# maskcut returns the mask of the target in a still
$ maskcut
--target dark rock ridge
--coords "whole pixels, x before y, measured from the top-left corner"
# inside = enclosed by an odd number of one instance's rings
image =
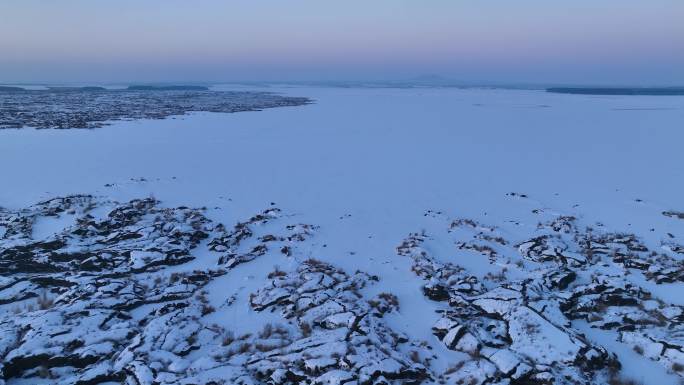
[[[191,112],[212,112],[229,113],[245,111],[255,111],[269,108],[304,105],[310,103],[310,99],[299,97],[289,97],[263,92],[237,92],[166,88],[154,88],[154,93],[143,90],[109,90],[90,87],[86,88],[63,88],[37,91],[31,90],[24,90],[20,92],[0,88],[0,128],[21,128],[25,127],[66,129],[73,128],[92,128],[101,127],[112,121],[121,120],[150,119],[163,119],[171,116],[184,115]]]

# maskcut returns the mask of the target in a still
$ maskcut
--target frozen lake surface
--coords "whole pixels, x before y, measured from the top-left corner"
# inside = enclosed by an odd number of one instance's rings
[[[5,167],[1,177],[0,201],[4,206],[17,207],[58,195],[85,192],[124,198],[153,195],[167,203],[225,207],[233,215],[250,213],[272,201],[337,233],[339,226],[359,236],[374,232],[373,244],[383,249],[414,228],[416,218],[429,208],[478,216],[486,212],[504,217],[509,206],[500,204],[505,193],[521,192],[549,207],[571,210],[575,204],[591,220],[601,220],[617,230],[647,230],[655,226],[665,231],[672,221],[659,215],[661,210],[684,209],[681,198],[684,187],[684,130],[684,97],[582,96],[549,94],[537,91],[429,89],[268,88],[288,94],[314,98],[315,105],[236,114],[199,113],[171,120],[120,122],[93,131],[27,130],[0,130],[0,160]]]
[[[163,120],[122,121],[94,130],[0,130],[0,206],[15,210],[55,196],[84,193],[121,201],[152,196],[167,206],[207,207],[207,218],[230,225],[274,205],[301,222],[319,226],[303,257],[317,258],[351,272],[357,269],[381,276],[382,287],[368,290],[368,296],[387,291],[397,295],[403,312],[386,316],[386,323],[416,339],[430,341],[440,358],[432,365],[443,371],[462,356],[435,343],[432,331],[440,305],[424,298],[420,291],[422,284],[411,271],[411,260],[398,258],[396,249],[410,233],[424,231],[431,236],[429,249],[436,255],[450,256],[455,252],[451,235],[441,234],[446,218],[470,218],[496,226],[513,240],[523,241],[541,220],[537,212],[578,217],[583,225],[602,225],[614,232],[637,233],[644,244],[659,251],[666,241],[684,243],[684,220],[662,215],[664,211],[684,212],[684,97],[564,95],[528,90],[428,88],[400,89],[376,88],[272,87],[257,90],[312,98],[312,105],[231,114],[199,113]],[[272,319],[255,317],[243,298],[242,305],[229,307],[211,315],[212,321],[254,332]],[[637,271],[628,279],[665,303],[684,306],[684,288],[681,282],[656,284]],[[302,261],[261,260],[239,267],[244,277],[265,275],[276,265],[290,272]],[[210,300],[223,301],[221,290],[247,292],[259,288],[259,279],[250,283],[212,282]],[[480,276],[497,273],[502,265],[469,260],[454,261]],[[663,366],[641,357],[663,383],[678,383],[667,363]],[[35,234],[48,235],[65,226],[61,221],[36,222]],[[625,364],[636,357],[627,345],[616,353]],[[595,335],[596,342],[616,338]]]
[[[557,95],[534,91],[433,89],[268,88],[296,96],[309,96],[317,101],[310,106],[236,114],[200,113],[172,120],[121,122],[94,131],[0,130],[0,159],[5,166],[0,201],[6,206],[18,206],[60,193],[91,192],[105,194],[156,194],[160,199],[218,203],[218,196],[232,199],[234,205],[243,207],[273,201],[309,215],[332,216],[352,210],[379,219],[433,208],[481,211],[508,191],[523,192],[543,202],[581,204],[597,217],[616,220],[623,227],[646,206],[679,209],[684,173],[681,150],[684,97],[626,97]],[[132,183],[129,178],[146,178],[148,183]]]

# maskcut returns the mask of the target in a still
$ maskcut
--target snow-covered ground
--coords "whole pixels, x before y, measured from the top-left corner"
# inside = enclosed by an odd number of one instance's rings
[[[388,312],[380,329],[390,327],[416,341],[428,341],[437,357],[430,369],[440,373],[463,359],[464,353],[448,349],[432,334],[444,304],[426,299],[421,289],[425,282],[411,270],[413,259],[397,255],[397,247],[412,233],[426,232],[431,256],[441,263],[456,263],[478,277],[499,273],[503,265],[483,259],[465,259],[446,230],[450,221],[465,217],[500,229],[503,237],[517,243],[529,239],[541,222],[560,215],[576,217],[581,226],[599,226],[615,233],[634,233],[652,251],[684,242],[684,221],[663,211],[684,212],[684,97],[596,96],[550,94],[540,91],[489,89],[417,88],[412,89],[271,87],[264,90],[312,98],[314,105],[231,114],[197,113],[173,119],[127,121],[92,130],[0,130],[0,205],[11,210],[26,207],[44,199],[73,194],[90,194],[123,202],[136,198],[155,197],[166,207],[206,207],[206,217],[229,227],[275,205],[294,222],[318,226],[297,261],[276,255],[240,264],[206,286],[208,299],[217,309],[207,319],[239,333],[255,332],[274,320],[274,315],[257,312],[250,306],[249,293],[270,296],[263,288],[267,275],[277,266],[298,280],[303,258],[315,258],[352,274],[357,270],[379,276],[380,282],[359,289],[368,298],[384,292],[397,295],[400,310]],[[645,383],[678,383],[669,360],[664,366],[632,352],[631,345],[616,342],[615,331],[586,332],[587,323],[574,328],[586,333],[589,340],[617,354],[624,366],[637,359],[654,374],[640,377],[634,369],[625,373]],[[657,284],[635,271],[627,280],[649,291],[655,299],[674,305],[684,305],[683,281]],[[69,225],[69,217],[39,219],[34,225],[34,238],[43,238]],[[527,273],[511,269],[508,277],[522,279]],[[582,349],[568,342],[558,343],[568,350]],[[515,343],[511,347],[518,355],[526,352]],[[233,306],[220,306],[234,294]],[[676,262],[684,255],[668,252]]]

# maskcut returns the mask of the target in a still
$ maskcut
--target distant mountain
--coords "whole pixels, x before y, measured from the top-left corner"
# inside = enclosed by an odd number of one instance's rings
[[[418,76],[411,79],[409,79],[409,81],[420,82],[437,82],[440,83],[449,82],[453,81],[442,76],[434,74],[426,74],[424,75]]]

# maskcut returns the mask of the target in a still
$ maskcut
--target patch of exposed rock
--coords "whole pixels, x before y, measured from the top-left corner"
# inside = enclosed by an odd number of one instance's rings
[[[376,283],[379,278],[360,272],[349,274],[330,265],[304,257],[300,247],[315,235],[316,227],[291,221],[276,208],[271,208],[229,227],[212,222],[202,210],[184,207],[166,208],[154,199],[140,199],[120,204],[85,195],[52,199],[24,209],[0,211],[0,384],[15,382],[78,384],[118,383],[136,385],[181,384],[417,384],[430,377],[427,362],[416,351],[421,347],[387,325],[382,318],[399,306],[395,296],[385,294],[365,299],[360,289]],[[210,317],[217,311],[209,297],[208,285],[219,280],[242,280],[233,270],[258,258],[279,258],[299,266],[291,272],[275,270],[256,292],[243,293],[255,313],[279,312],[279,322],[269,323],[259,333],[243,334],[229,324],[217,325]],[[38,229],[47,222],[58,221],[60,230],[46,237]],[[234,306],[229,298],[223,306]]]
[[[542,383],[551,384],[606,383],[621,367],[618,357],[591,341],[573,326],[573,320],[583,320],[591,327],[618,332],[618,338],[639,353],[680,374],[684,363],[682,332],[682,307],[665,303],[638,285],[640,276],[657,284],[682,281],[682,262],[674,255],[676,248],[661,248],[660,252],[650,249],[634,234],[611,233],[602,229],[580,228],[575,217],[556,216],[539,225],[526,239],[508,240],[505,231],[467,219],[448,220],[445,238],[454,244],[454,255],[442,255],[431,252],[434,236],[425,232],[410,234],[397,249],[398,254],[412,259],[412,269],[424,282],[423,293],[428,299],[442,303],[439,321],[433,326],[433,334],[449,349],[466,353],[471,357],[458,363],[441,376],[456,383]],[[466,258],[480,258],[500,271],[481,276],[471,273],[456,262]]]

